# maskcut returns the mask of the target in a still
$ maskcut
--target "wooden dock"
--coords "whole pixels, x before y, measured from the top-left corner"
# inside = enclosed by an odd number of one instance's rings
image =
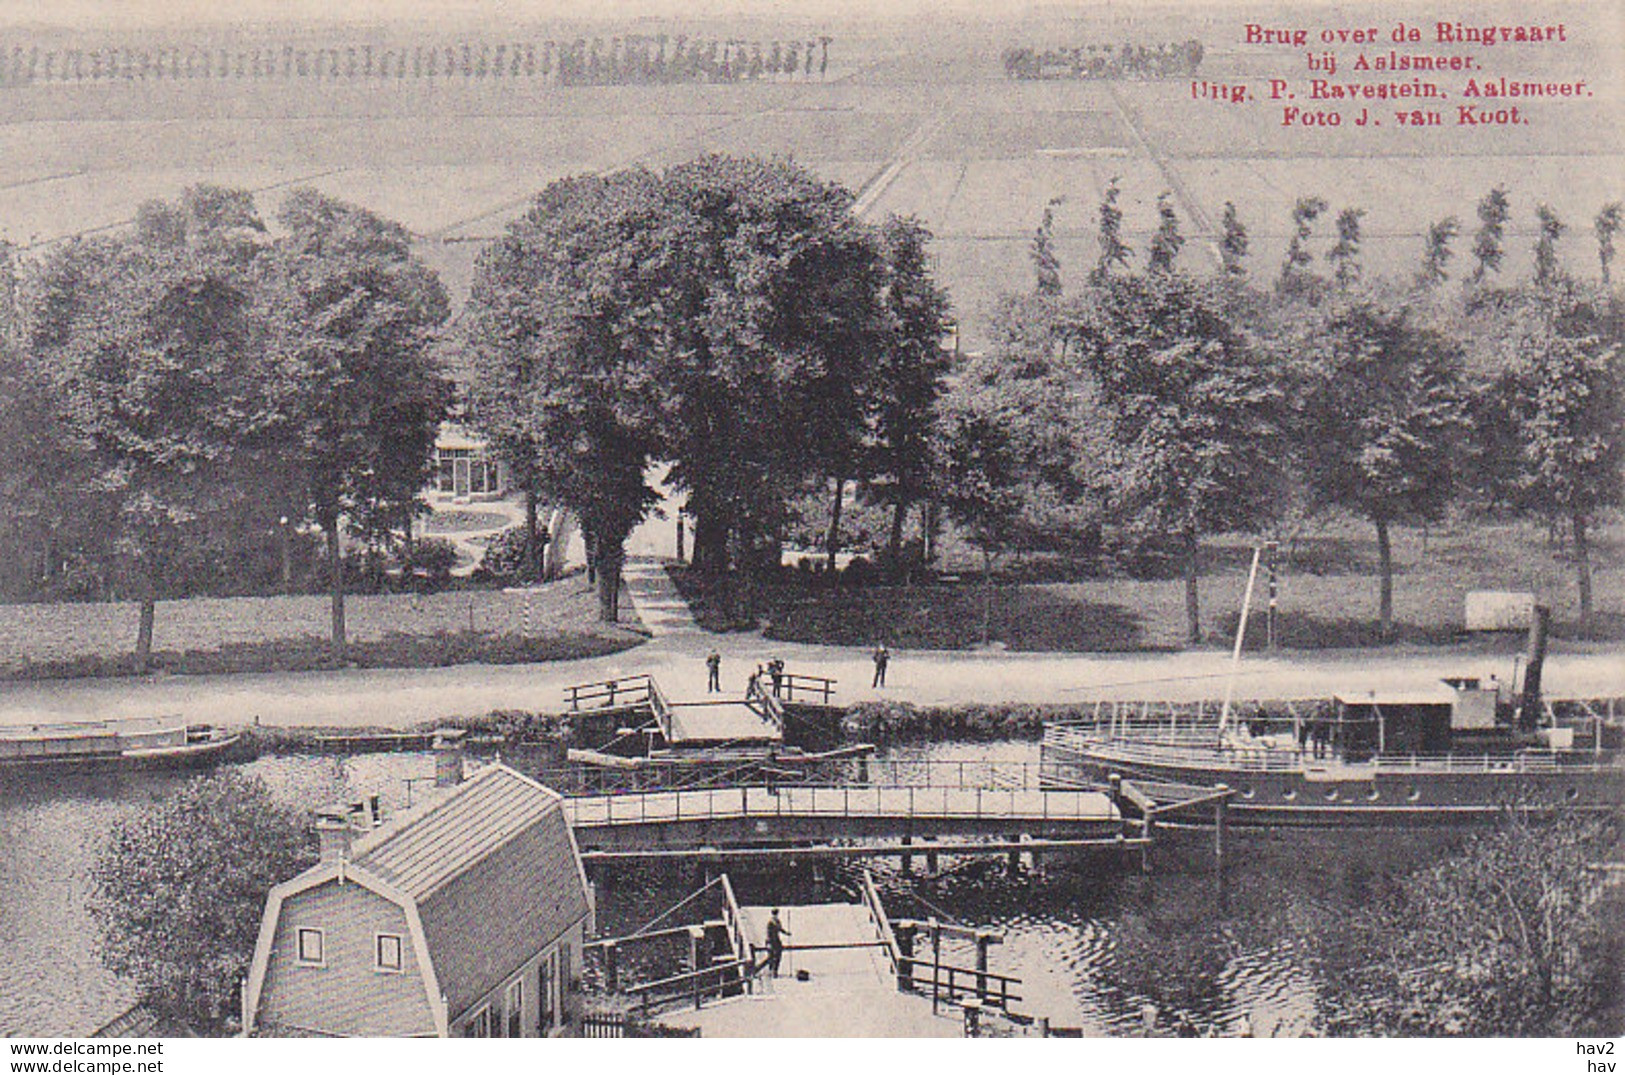
[[[703,1037],[963,1037],[965,1020],[957,1009],[947,1008],[934,1016],[929,998],[899,992],[896,979],[867,908],[856,903],[782,907],[779,913],[790,935],[779,978],[768,978],[764,970],[755,993],[718,1002],[698,1011],[672,1011],[660,1020],[672,1026],[698,1029]],[[765,926],[772,909],[764,907],[743,907],[742,921],[753,946],[766,948]],[[797,972],[806,972],[807,981],[799,981]]]

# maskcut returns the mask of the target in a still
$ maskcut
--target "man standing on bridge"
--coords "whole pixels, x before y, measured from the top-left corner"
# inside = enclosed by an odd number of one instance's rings
[[[778,908],[773,908],[766,928],[766,937],[768,949],[767,967],[772,977],[778,976],[784,950],[784,938],[791,935],[784,926]]]
[[[720,692],[720,654],[714,647],[706,658],[706,664],[708,671],[708,693]]]

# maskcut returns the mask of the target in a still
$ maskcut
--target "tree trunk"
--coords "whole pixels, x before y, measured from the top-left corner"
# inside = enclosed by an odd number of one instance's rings
[[[837,553],[840,537],[840,526],[844,496],[845,477],[837,476],[835,482],[835,490],[830,524],[826,538],[827,570],[831,587],[837,583]]]
[[[1188,631],[1188,639],[1191,644],[1199,644],[1202,640],[1199,600],[1199,565],[1200,537],[1194,526],[1188,526],[1184,533],[1185,555],[1184,573],[1185,579],[1185,597]]]
[[[1586,520],[1581,514],[1575,513],[1571,520],[1573,535],[1574,555],[1577,577],[1580,607],[1580,620],[1583,628],[1589,628],[1592,616],[1592,583]]]
[[[983,556],[984,571],[982,632],[981,643],[985,648],[991,641],[991,620],[993,589],[992,578],[992,571],[994,560],[993,554],[989,550],[983,549]]]
[[[606,541],[597,552],[596,584],[599,602],[599,618],[601,622],[616,623],[619,619],[619,593],[624,555],[624,544],[609,545]]]
[[[923,567],[935,563],[937,553],[937,541],[941,517],[939,504],[934,498],[927,501],[923,509],[921,524],[922,552],[921,561]]]
[[[133,667],[135,675],[145,675],[150,667],[155,615],[155,600],[150,593],[141,600],[139,612],[138,635],[133,660]]]
[[[907,503],[899,496],[894,507],[888,544],[888,556],[896,581],[906,581],[911,573],[911,565],[904,565],[902,561],[902,535],[907,509]]]
[[[290,525],[284,517],[278,528],[280,560],[281,590],[285,593],[291,592],[292,586],[292,554],[290,530]]]
[[[1392,552],[1388,522],[1383,518],[1377,518],[1375,522],[1378,540],[1380,585],[1379,598],[1379,638],[1387,640],[1392,636],[1393,626],[1392,593]]]
[[[692,554],[692,567],[713,578],[726,573],[728,566],[728,551],[729,527],[726,520],[719,518],[715,512],[699,510],[690,510],[694,520]]]
[[[527,488],[525,492],[525,554],[523,579],[527,582],[534,581],[540,577],[538,541],[538,517],[539,507],[534,489]]]
[[[599,574],[599,552],[594,535],[583,526],[583,540],[586,558],[587,574],[587,579],[589,586],[597,585]]]
[[[336,663],[343,663],[347,657],[347,648],[344,601],[344,581],[342,540],[336,514],[322,517],[321,524],[327,535],[329,568],[329,585],[331,609],[331,625],[330,648],[332,660]]]

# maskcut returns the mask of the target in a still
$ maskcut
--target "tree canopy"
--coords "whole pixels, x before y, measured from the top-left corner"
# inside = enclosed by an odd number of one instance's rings
[[[1325,990],[1318,1003],[1320,1022],[1332,1034],[1501,1037],[1518,1036],[1607,1036],[1619,1033],[1621,1013],[1620,968],[1625,952],[1617,925],[1625,906],[1620,886],[1607,886],[1592,866],[1617,851],[1618,833],[1613,825],[1579,818],[1531,819],[1514,813],[1494,832],[1475,837],[1465,848],[1434,865],[1382,885],[1364,912],[1320,928],[1317,948]]]
[[[266,335],[248,267],[255,250],[252,233],[264,230],[248,205],[220,188],[197,187],[175,204],[156,202],[143,206],[134,233],[71,242],[50,255],[35,286],[29,348],[35,367],[18,388],[37,393],[40,456],[31,465],[64,465],[44,483],[61,495],[65,475],[78,477],[96,527],[80,532],[79,550],[141,603],[134,669],[145,672],[151,651],[155,600],[174,591],[220,548],[217,538],[231,531],[233,520],[256,513],[243,474],[266,443],[270,407],[259,361]]]
[[[434,437],[450,401],[451,386],[432,348],[434,332],[448,315],[448,299],[437,277],[410,251],[410,236],[402,226],[307,188],[290,193],[277,217],[285,233],[268,253],[265,277],[277,314],[275,343],[268,362],[277,395],[277,434],[286,486],[279,494],[309,512],[327,536],[330,557],[331,639],[335,660],[344,658],[346,642],[341,518],[358,532],[374,537],[407,526],[429,477]]]
[[[1418,524],[1438,519],[1452,502],[1467,428],[1459,345],[1414,319],[1408,310],[1370,293],[1331,304],[1310,322],[1310,337],[1301,341],[1305,382],[1302,397],[1303,430],[1300,441],[1309,488],[1321,504],[1341,507],[1370,520],[1377,529],[1380,566],[1379,627],[1385,637],[1392,632],[1392,558],[1389,527],[1397,523]]]
[[[791,164],[710,156],[657,173],[637,170],[552,184],[479,265],[467,322],[475,363],[476,409],[513,443],[548,456],[575,444],[574,464],[543,467],[549,491],[579,511],[613,573],[623,539],[651,503],[641,471],[656,456],[672,461],[671,481],[688,493],[696,566],[719,577],[741,567],[748,579],[773,551],[789,498],[808,479],[880,479],[885,495],[902,508],[919,493],[924,454],[917,425],[930,410],[943,365],[938,353],[947,303],[929,280],[923,227],[903,220],[870,227],[851,215],[852,194]]]
[[[1105,433],[1093,456],[1096,483],[1108,490],[1113,506],[1136,527],[1178,535],[1184,546],[1188,630],[1192,641],[1202,638],[1197,589],[1199,544],[1202,534],[1231,529],[1261,531],[1278,510],[1286,435],[1286,395],[1267,354],[1231,321],[1226,294],[1218,287],[1174,272],[1106,280],[1076,309],[1062,331],[1097,386]]]

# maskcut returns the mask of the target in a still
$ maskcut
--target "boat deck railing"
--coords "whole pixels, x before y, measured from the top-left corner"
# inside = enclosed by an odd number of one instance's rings
[[[1360,762],[1351,762],[1334,753],[1316,756],[1313,751],[1290,747],[1220,746],[1212,728],[1203,734],[1185,730],[1166,736],[1160,729],[1142,740],[1086,726],[1056,725],[1045,728],[1044,746],[1084,752],[1098,759],[1149,764],[1192,766],[1248,772],[1293,771],[1321,767],[1363,775],[1388,772],[1419,773],[1519,773],[1600,771],[1619,768],[1615,762],[1598,759],[1588,752],[1527,749],[1508,754],[1391,754]]]

